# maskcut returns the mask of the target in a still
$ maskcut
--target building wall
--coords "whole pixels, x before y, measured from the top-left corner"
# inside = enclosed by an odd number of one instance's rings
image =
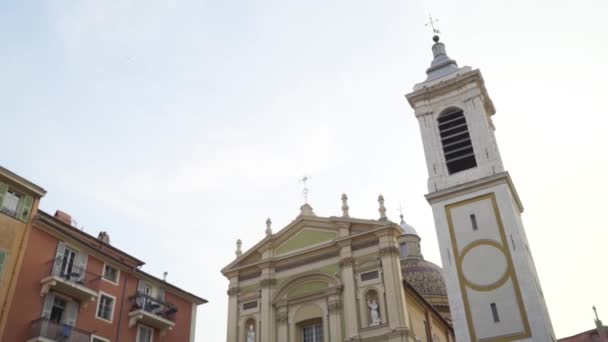
[[[115,297],[115,301],[112,321],[108,322],[96,318],[98,299],[81,303],[76,320],[76,328],[90,332],[95,332],[95,335],[113,341],[136,341],[137,327],[129,327],[129,319],[128,315],[134,302],[129,298],[136,294],[141,273],[135,272],[115,261],[103,258],[98,254],[73,240],[64,238],[69,245],[77,249],[81,249],[88,254],[87,271],[99,277],[88,286]],[[58,244],[60,239],[46,231],[35,227],[29,237],[15,295],[16,300],[11,307],[6,331],[2,337],[2,341],[27,341],[31,322],[41,317],[44,299],[41,295],[41,280],[50,275],[52,262],[55,258]],[[192,310],[192,302],[172,292],[169,288],[165,287],[165,301],[173,304],[179,309],[175,315],[175,327],[161,336],[157,329],[154,333],[154,342],[190,342]],[[101,277],[105,261],[120,270],[119,280],[118,284],[114,284]],[[146,278],[146,280],[154,285],[163,286]]]
[[[34,201],[32,207],[28,221],[22,221],[14,217],[9,216],[4,213],[0,213],[0,251],[5,252],[2,268],[0,272],[0,336],[2,335],[8,316],[9,308],[12,302],[16,285],[18,273],[25,250],[25,243],[31,229],[31,219],[37,210],[39,202],[39,198],[21,189],[18,184],[12,183],[6,180],[0,179],[0,181],[19,191],[32,197]]]

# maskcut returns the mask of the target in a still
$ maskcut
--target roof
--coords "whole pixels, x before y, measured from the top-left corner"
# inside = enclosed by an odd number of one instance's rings
[[[141,276],[162,284],[167,287],[173,290],[179,295],[200,305],[209,302],[202,298],[165,281],[149,274],[137,268],[145,264],[145,262],[140,260],[129,254],[111,245],[102,242],[93,236],[66,223],[39,209],[37,213],[36,218],[54,229],[58,230],[92,249],[108,258],[113,260],[128,267],[134,271],[134,273]],[[99,245],[101,244],[103,248]]]
[[[558,339],[559,342],[608,342],[608,336],[603,336],[602,339],[598,339],[598,333],[597,329],[592,329],[569,337]],[[607,326],[602,326],[603,329],[606,333],[608,335],[608,328]]]
[[[46,190],[39,186],[22,177],[11,171],[1,166],[0,167],[0,175],[2,175],[14,182],[23,186],[33,193],[40,197],[44,196],[46,194]]]

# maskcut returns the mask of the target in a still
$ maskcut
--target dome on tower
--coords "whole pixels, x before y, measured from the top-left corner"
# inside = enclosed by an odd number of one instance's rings
[[[404,234],[417,235],[419,235],[418,234],[414,227],[404,221],[403,215],[400,215],[401,219],[400,224],[401,228],[404,230]]]
[[[442,269],[433,263],[420,258],[406,258],[401,260],[401,264],[402,274],[405,280],[421,294],[424,296],[447,296],[447,292]]]

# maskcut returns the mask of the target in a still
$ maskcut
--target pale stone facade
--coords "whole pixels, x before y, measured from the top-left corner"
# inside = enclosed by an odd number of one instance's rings
[[[420,125],[429,175],[427,199],[432,207],[444,267],[450,306],[457,341],[555,341],[553,331],[521,218],[523,208],[510,177],[504,170],[494,134],[494,125],[491,118],[495,111],[486,89],[480,72],[469,67],[458,68],[455,62],[446,55],[444,46],[437,38],[433,47],[434,59],[426,81],[415,86],[414,91],[407,96]]]
[[[269,233],[266,238],[243,254],[238,247],[236,260],[221,271],[230,281],[228,293],[229,297],[227,342],[247,342],[255,336],[255,342],[352,341],[375,341],[408,342],[418,341],[453,342],[453,333],[449,323],[421,294],[404,282],[399,247],[404,231],[400,225],[387,220],[381,203],[379,220],[356,219],[348,216],[348,208],[344,200],[342,217],[317,217],[308,204],[302,206],[300,215],[287,226],[275,234]],[[306,340],[303,336],[312,328],[322,332],[317,337]],[[254,333],[249,331],[252,324]]]

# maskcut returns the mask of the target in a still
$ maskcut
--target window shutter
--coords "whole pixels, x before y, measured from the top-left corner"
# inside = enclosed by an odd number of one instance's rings
[[[142,308],[144,307],[144,304],[146,300],[145,297],[139,296],[141,294],[145,294],[145,289],[150,287],[142,280],[139,280],[137,292],[138,292],[137,295],[136,302],[139,307]]]
[[[50,292],[45,296],[44,303],[41,317],[49,319],[51,314],[52,309],[54,302],[55,297],[54,293]]]
[[[85,276],[88,259],[88,255],[86,253],[80,252],[79,252],[76,258],[75,263],[78,268],[78,269],[79,274],[78,281],[83,281],[85,280]]]
[[[20,220],[27,222],[30,216],[34,201],[33,197],[26,195],[24,199],[23,198],[23,202],[19,216]]]
[[[53,265],[53,270],[52,275],[57,276],[61,276],[61,259],[64,255],[66,248],[65,242],[59,241],[56,256]]]
[[[74,301],[69,301],[66,306],[66,310],[63,319],[63,323],[72,327],[74,327],[76,321],[78,309],[78,303]]]
[[[8,185],[4,183],[0,182],[0,206],[2,205],[5,194],[8,190]]]

